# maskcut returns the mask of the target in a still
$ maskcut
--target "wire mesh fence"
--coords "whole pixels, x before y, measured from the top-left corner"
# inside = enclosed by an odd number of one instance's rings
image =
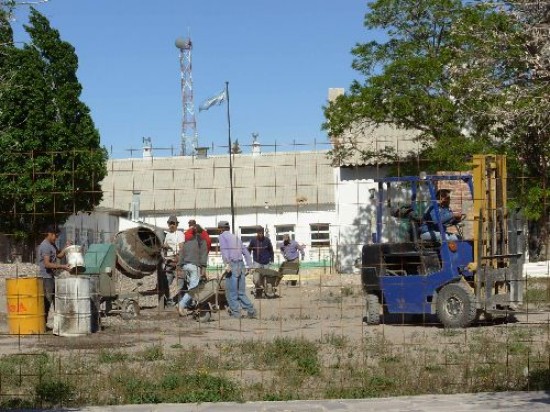
[[[13,185],[28,182],[30,189],[6,192],[1,212],[4,229],[0,235],[0,408],[68,405],[349,398],[438,393],[550,389],[550,268],[547,260],[533,258],[528,246],[528,222],[508,219],[513,214],[502,204],[485,216],[476,209],[480,201],[475,175],[470,187],[470,171],[442,171],[433,179],[415,176],[390,182],[385,178],[394,175],[395,165],[373,161],[344,166],[335,165],[323,143],[268,151],[243,150],[240,154],[202,154],[194,156],[161,156],[153,150],[134,157],[108,159],[106,178],[88,185],[70,183],[94,176],[70,176],[78,171],[61,167],[58,156],[14,153],[26,166],[18,171],[3,171],[1,179]],[[273,246],[274,256],[263,278],[252,273],[239,279],[256,312],[254,317],[229,317],[219,224],[226,221],[247,247],[260,226]],[[177,218],[179,231],[185,232],[197,222],[209,236],[211,242],[206,277],[195,296],[196,307],[178,311],[178,275],[186,274],[168,266],[164,241],[172,215]],[[80,246],[85,270],[56,270],[55,308],[45,313],[43,303],[45,295],[36,249],[45,238],[62,250],[68,244]],[[430,238],[440,226],[425,228],[430,210],[439,206],[441,189],[450,189],[450,210],[460,213],[455,225],[441,228],[439,240]],[[283,241],[286,235],[304,250],[293,270],[284,270]],[[47,223],[61,224],[60,236],[52,238],[42,226]],[[505,175],[498,179],[502,189],[518,183]],[[96,207],[81,208],[83,197]],[[176,279],[169,285],[165,275],[172,272]],[[68,265],[71,255],[58,262]]]

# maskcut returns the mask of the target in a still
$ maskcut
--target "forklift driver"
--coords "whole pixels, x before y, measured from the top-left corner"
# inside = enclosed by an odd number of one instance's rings
[[[465,215],[463,215],[459,212],[453,212],[450,208],[450,203],[451,199],[450,194],[450,190],[446,189],[439,189],[436,194],[436,197],[439,203],[438,204],[439,217],[444,228],[455,225],[464,219]],[[439,230],[439,224],[437,220],[436,212],[434,207],[430,206],[424,214],[422,218],[422,223],[420,227],[420,238],[424,240],[441,242],[441,234]],[[459,240],[457,234],[451,233],[446,233],[447,240]]]

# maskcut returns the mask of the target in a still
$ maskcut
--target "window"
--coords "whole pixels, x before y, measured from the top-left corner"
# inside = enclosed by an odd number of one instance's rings
[[[256,237],[259,226],[242,226],[241,228],[240,226],[241,239],[244,245],[247,247],[252,238]]]
[[[214,252],[219,252],[219,229],[216,227],[207,227],[205,229],[210,237],[211,241],[211,251]]]
[[[291,239],[294,240],[295,238],[295,225],[277,225],[275,226],[276,234],[276,243],[278,244],[283,241],[283,237],[285,234],[289,234]]]
[[[330,225],[327,223],[318,223],[314,224],[310,224],[311,242],[311,247],[330,247],[330,233],[329,229]]]

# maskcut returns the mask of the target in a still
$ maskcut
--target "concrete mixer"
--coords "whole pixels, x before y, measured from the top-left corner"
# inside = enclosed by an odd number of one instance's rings
[[[113,244],[90,244],[84,256],[85,268],[85,275],[89,275],[99,283],[98,288],[101,302],[105,305],[104,314],[117,313],[125,320],[131,319],[139,315],[140,308],[138,301],[140,294],[136,289],[141,285],[138,281],[135,288],[130,291],[121,292],[119,287],[121,275],[135,280],[139,280],[156,272],[162,259],[161,250],[162,242],[152,229],[142,226],[120,231],[114,237]]]

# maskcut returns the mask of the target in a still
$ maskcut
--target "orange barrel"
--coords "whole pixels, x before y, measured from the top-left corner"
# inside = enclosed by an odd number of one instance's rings
[[[24,335],[45,333],[46,327],[45,323],[44,304],[44,292],[42,278],[36,277],[32,277],[26,278],[22,277],[6,279],[7,302],[8,312],[8,325],[10,334],[17,334]]]

